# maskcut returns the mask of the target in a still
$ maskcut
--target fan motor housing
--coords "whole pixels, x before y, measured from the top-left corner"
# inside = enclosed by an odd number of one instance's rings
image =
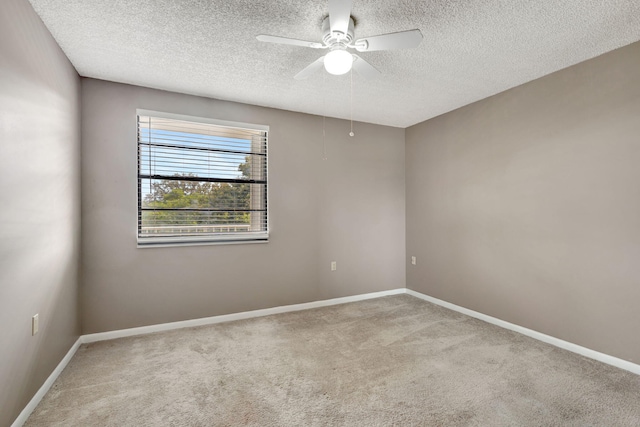
[[[331,32],[329,15],[323,21],[322,26],[323,36],[322,40],[325,45],[331,47],[339,44],[344,46],[349,45],[353,41],[354,35],[354,22],[352,18],[349,19],[349,24],[347,34],[345,34],[338,32]]]

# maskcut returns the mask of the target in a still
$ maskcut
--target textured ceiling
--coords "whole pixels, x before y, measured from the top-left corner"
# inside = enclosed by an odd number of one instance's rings
[[[297,82],[292,76],[325,52],[309,48],[261,43],[254,38],[259,34],[271,34],[320,42],[322,20],[328,13],[327,0],[29,0],[82,77],[83,76],[283,109],[342,118],[350,118],[350,76],[331,76],[323,71],[307,80]],[[359,54],[382,72],[381,77],[367,81],[353,73],[353,120],[402,127],[406,127],[636,41],[640,40],[640,0],[384,0],[354,0],[352,15],[356,23],[355,38],[419,28],[424,36],[422,44],[416,49]]]

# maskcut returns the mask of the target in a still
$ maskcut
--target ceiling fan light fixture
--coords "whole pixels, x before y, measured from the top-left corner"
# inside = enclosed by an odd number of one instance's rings
[[[341,49],[334,49],[327,54],[324,58],[324,65],[327,72],[334,75],[342,75],[350,71],[352,67],[353,63],[353,57],[350,53],[345,50]]]
[[[381,72],[356,54],[349,53],[346,49],[354,49],[359,52],[368,52],[403,49],[416,47],[420,44],[423,37],[419,29],[409,30],[372,36],[361,39],[354,39],[355,22],[351,14],[353,0],[328,0],[329,14],[322,20],[322,43],[262,34],[257,36],[257,41],[318,49],[328,49],[328,53],[312,62],[294,76],[295,80],[304,80],[314,73],[320,71],[323,65],[328,73],[335,75],[344,75],[353,69],[364,78],[376,78]]]

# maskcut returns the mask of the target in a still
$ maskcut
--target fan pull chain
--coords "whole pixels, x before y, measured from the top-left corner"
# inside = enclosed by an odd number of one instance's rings
[[[327,160],[326,145],[326,135],[325,124],[326,118],[327,117],[323,116],[323,147],[322,160]]]
[[[326,73],[323,73],[323,115],[322,144],[323,142],[322,160],[327,160],[326,141],[326,115],[325,117],[324,113],[326,110]]]
[[[351,127],[350,131],[349,136],[352,137],[355,135],[353,131],[353,68],[351,68],[350,73],[350,123]]]

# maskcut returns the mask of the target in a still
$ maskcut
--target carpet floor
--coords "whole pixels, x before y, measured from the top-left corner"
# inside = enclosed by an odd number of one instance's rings
[[[342,305],[83,345],[24,425],[33,426],[454,426],[640,426],[640,376],[563,350],[404,294]]]

